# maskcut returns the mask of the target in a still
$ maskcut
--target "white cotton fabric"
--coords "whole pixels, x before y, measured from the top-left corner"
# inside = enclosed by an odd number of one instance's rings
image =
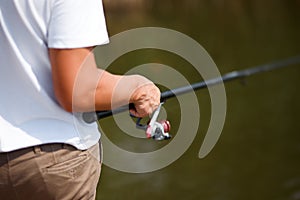
[[[86,149],[98,142],[100,135],[96,123],[91,124],[87,124],[82,120],[81,113],[69,113],[63,110],[56,101],[52,85],[50,61],[48,55],[48,48],[78,48],[105,44],[109,41],[105,21],[102,4],[101,0],[1,0],[0,3],[0,152],[6,152],[26,147],[48,143],[67,143],[73,145],[79,149]]]

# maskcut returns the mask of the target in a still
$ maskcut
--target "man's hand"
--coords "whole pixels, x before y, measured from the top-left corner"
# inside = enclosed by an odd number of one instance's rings
[[[160,90],[151,82],[152,83],[147,83],[143,85],[136,89],[131,97],[130,102],[134,104],[135,108],[134,109],[130,109],[131,114],[137,117],[145,117],[149,115],[155,110],[156,110],[160,103]]]

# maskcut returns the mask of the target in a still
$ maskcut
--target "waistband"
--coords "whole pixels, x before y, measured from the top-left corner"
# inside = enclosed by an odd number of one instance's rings
[[[20,149],[9,152],[1,152],[0,155],[0,159],[7,159],[9,154],[9,156],[10,160],[18,157],[31,152],[37,153],[42,152],[53,152],[57,151],[61,149],[67,149],[73,151],[77,150],[80,151],[82,151],[71,145],[63,143],[48,143],[50,144],[46,144],[38,145],[34,146]]]

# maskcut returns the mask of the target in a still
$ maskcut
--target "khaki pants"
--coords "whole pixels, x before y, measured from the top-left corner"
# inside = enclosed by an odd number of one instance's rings
[[[60,200],[90,200],[95,199],[97,184],[100,176],[101,166],[100,158],[101,156],[101,149],[98,144],[85,151],[78,150],[70,145],[62,144],[48,144],[44,145],[27,148],[7,153],[0,153],[0,199],[3,200],[51,200],[55,199]]]

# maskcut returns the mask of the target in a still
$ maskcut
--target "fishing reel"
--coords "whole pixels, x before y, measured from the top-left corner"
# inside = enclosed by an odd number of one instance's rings
[[[136,122],[136,127],[145,131],[146,133],[146,137],[148,138],[152,138],[155,140],[166,140],[171,138],[170,134],[169,134],[171,126],[169,121],[165,120],[157,121],[157,119],[159,115],[161,107],[163,103],[160,103],[159,107],[154,111],[150,120],[147,125],[141,124],[141,122],[142,118],[138,118]]]

